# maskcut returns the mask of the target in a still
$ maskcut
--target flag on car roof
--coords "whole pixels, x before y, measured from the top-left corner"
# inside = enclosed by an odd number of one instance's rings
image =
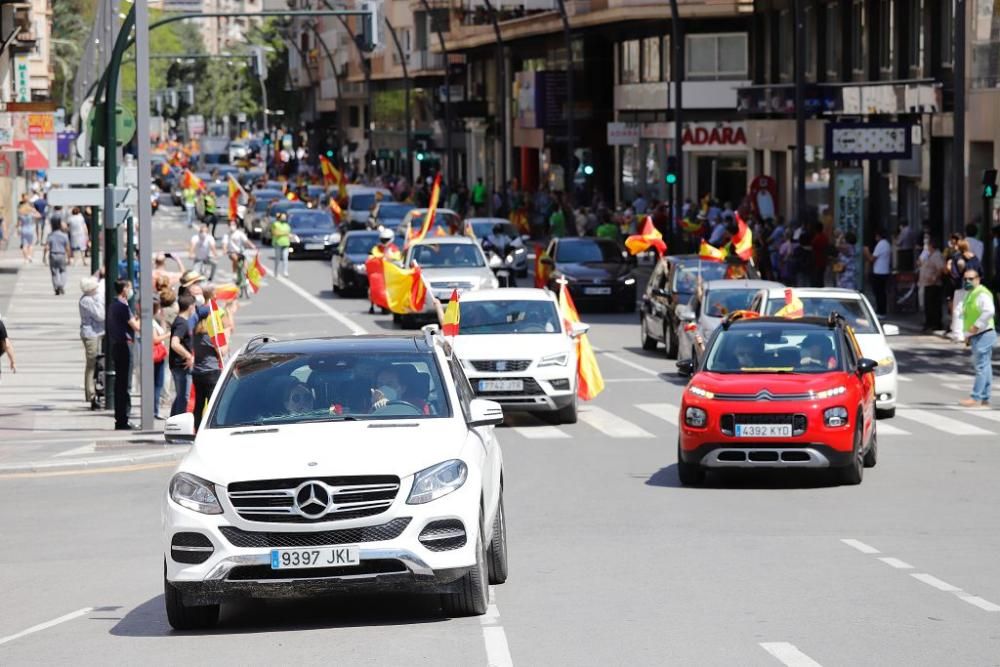
[[[381,260],[384,279],[387,306],[390,311],[396,314],[414,314],[423,311],[426,299],[426,289],[419,265],[414,264],[412,269],[405,269],[389,261]]]
[[[459,294],[455,288],[452,293],[450,300],[445,310],[442,325],[442,333],[446,336],[455,336],[459,334],[460,311],[459,304]]]
[[[549,258],[544,248],[540,244],[536,244],[535,249],[535,267],[534,286],[540,289],[546,287],[552,270],[550,263],[545,261]]]
[[[738,228],[737,233],[733,236],[731,240],[734,252],[743,260],[747,261],[751,259],[753,254],[753,250],[752,231],[742,218],[737,211],[735,217]]]
[[[328,187],[337,184],[336,169],[328,158],[324,156],[320,156],[319,159],[322,176],[324,185]]]
[[[725,250],[714,247],[702,239],[699,250],[699,258],[704,260],[720,262],[725,260],[727,254]]]
[[[247,268],[246,275],[247,280],[253,293],[257,293],[261,287],[262,279],[267,275],[267,271],[260,261],[259,255],[255,255],[253,263]]]
[[[343,216],[343,211],[336,198],[331,196],[329,199],[329,207],[334,217],[336,223],[339,224],[342,222]]]
[[[440,195],[441,185],[441,172],[438,172],[434,179],[428,207],[424,217],[423,223],[418,233],[415,235],[411,232],[409,242],[420,242],[427,234],[433,224],[437,209]]]
[[[632,255],[637,255],[648,250],[651,247],[656,249],[659,256],[663,256],[667,249],[667,245],[662,239],[662,235],[656,228],[650,216],[646,216],[640,234],[632,235],[627,238],[625,242],[626,247]]]
[[[791,288],[784,289],[784,301],[785,305],[775,313],[775,317],[796,318],[800,318],[804,316],[804,306],[801,300],[796,296]]]
[[[588,401],[597,396],[604,388],[604,381],[598,366],[596,356],[586,334],[582,334],[576,339],[577,355],[577,396],[582,400]],[[566,284],[561,285],[559,297],[560,314],[568,331],[573,324],[581,321]]]

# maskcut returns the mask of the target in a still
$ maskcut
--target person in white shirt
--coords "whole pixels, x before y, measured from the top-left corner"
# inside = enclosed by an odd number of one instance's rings
[[[202,223],[198,233],[191,237],[189,252],[194,261],[192,269],[199,273],[208,275],[209,281],[213,280],[216,268],[216,260],[217,252],[215,240],[209,232],[208,225]]]
[[[971,223],[965,227],[965,239],[968,243],[969,247],[979,260],[982,261],[984,252],[984,245],[982,241],[977,238],[978,234],[978,229],[977,225]]]
[[[873,250],[870,254],[870,260],[872,264],[872,286],[875,294],[877,315],[883,316],[887,313],[888,283],[891,272],[891,263],[892,247],[882,231],[875,231],[875,237],[876,243]]]
[[[241,256],[245,255],[248,250],[256,250],[256,246],[251,242],[242,228],[238,227],[235,221],[230,221],[228,232],[224,237],[222,243],[224,249],[231,261],[234,275],[237,273],[239,263]]]

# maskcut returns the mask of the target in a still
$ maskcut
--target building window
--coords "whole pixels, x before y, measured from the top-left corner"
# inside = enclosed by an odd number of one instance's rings
[[[817,69],[818,39],[815,7],[811,5],[804,8],[804,13],[806,37],[806,58],[805,77],[807,81],[815,82]]]
[[[662,40],[661,48],[661,70],[663,80],[668,81],[672,80],[671,66],[671,45],[669,37],[665,36]]]
[[[659,37],[650,37],[642,40],[642,82],[657,82],[661,80],[661,59],[660,52],[661,46]]]
[[[923,8],[924,5],[923,0],[912,0],[910,6],[909,21],[910,19],[909,42],[909,64],[911,69],[919,72],[923,71],[924,49]]]
[[[832,3],[825,6],[825,54],[827,79],[836,81],[840,79],[842,63],[842,34],[841,30],[839,4]]]
[[[851,10],[851,59],[853,71],[857,73],[863,73],[867,70],[865,64],[866,48],[864,0],[856,0],[852,3]]]
[[[794,34],[795,28],[791,11],[787,9],[779,13],[779,80],[785,82],[792,80],[794,72],[794,64],[795,60],[794,47]]]
[[[358,106],[353,106],[353,105],[349,107],[349,126],[352,128],[356,128],[360,127],[360,111]]]
[[[686,45],[686,75],[693,79],[736,79],[747,78],[747,37],[745,33],[729,33],[727,34],[701,35],[688,35]]]
[[[631,40],[621,43],[620,83],[624,84],[633,83],[638,83],[640,80],[640,40]]]
[[[885,72],[891,72],[893,68],[894,44],[895,33],[894,30],[894,11],[893,0],[879,0],[879,13],[880,33],[887,38],[879,40],[879,57],[880,69]]]
[[[954,9],[953,0],[941,0],[941,22],[940,26],[941,36],[941,62],[942,66],[951,67],[953,63],[954,39]]]

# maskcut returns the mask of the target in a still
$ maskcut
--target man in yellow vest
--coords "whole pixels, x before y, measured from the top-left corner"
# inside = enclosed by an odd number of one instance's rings
[[[966,343],[971,349],[974,369],[976,374],[970,398],[964,399],[959,403],[963,406],[970,408],[988,408],[990,404],[992,380],[992,351],[997,338],[995,327],[995,309],[993,296],[989,289],[982,285],[979,271],[973,268],[967,268],[963,275],[963,286],[967,293],[963,305],[963,330],[966,336]]]

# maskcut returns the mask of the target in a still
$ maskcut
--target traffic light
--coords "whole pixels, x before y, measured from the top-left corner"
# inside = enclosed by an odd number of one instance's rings
[[[997,181],[998,169],[987,169],[983,171],[982,183],[983,187],[983,197],[986,199],[992,199],[996,197],[997,189]]]
[[[272,142],[271,136],[269,134],[265,134],[263,138],[263,144],[266,145],[270,145]]]
[[[425,153],[422,151],[418,150],[415,155],[416,159],[419,161],[423,161],[426,157]]]
[[[668,156],[667,159],[665,174],[665,181],[667,185],[674,185],[678,182],[677,169],[677,160],[676,156]]]
[[[332,158],[334,155],[334,151],[331,149],[327,149],[329,150],[326,150],[325,154],[327,158]]]
[[[587,176],[592,176],[594,173],[594,167],[593,165],[588,163],[583,166],[583,173]]]

